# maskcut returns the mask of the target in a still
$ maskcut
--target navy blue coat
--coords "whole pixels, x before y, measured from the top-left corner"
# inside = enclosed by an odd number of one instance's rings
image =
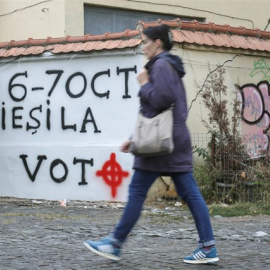
[[[151,64],[145,67],[149,69],[150,81],[141,87],[139,94],[141,105],[141,111],[144,116],[149,117],[153,117],[169,107],[174,103],[174,108],[173,112],[174,118],[173,130],[174,150],[171,154],[154,157],[135,157],[135,160],[133,168],[138,169],[164,173],[177,172],[193,172],[192,149],[190,135],[186,125],[187,111],[187,105],[185,89],[181,77],[185,74],[183,68],[180,58],[167,52],[164,52],[148,62]]]

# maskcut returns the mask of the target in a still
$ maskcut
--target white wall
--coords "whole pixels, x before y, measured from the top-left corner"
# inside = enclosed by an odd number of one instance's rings
[[[137,95],[139,87],[136,78],[135,66],[137,72],[142,69],[142,55],[114,55],[112,52],[110,56],[86,57],[78,57],[68,54],[64,60],[61,56],[28,58],[10,63],[0,68],[0,97],[1,107],[0,116],[0,196],[12,196],[28,198],[59,199],[108,200],[125,201],[127,197],[127,189],[132,171],[133,157],[129,154],[120,153],[119,147],[132,133],[138,107],[138,99]],[[82,178],[82,162],[78,161],[74,163],[75,159],[80,160],[87,160],[89,164],[85,164],[85,181]],[[101,175],[97,175],[97,171],[107,172],[110,183],[106,183]],[[57,74],[62,74],[50,96],[49,92],[56,81]],[[128,73],[128,93],[126,93],[125,79]],[[97,97],[98,93],[105,94],[109,91],[109,96]],[[93,81],[96,93],[90,88]],[[132,69],[125,73],[123,69]],[[39,158],[42,160],[38,169]],[[113,195],[112,186],[116,187]],[[30,176],[26,173],[29,167]],[[86,181],[89,184],[79,184]],[[107,72],[101,76],[100,72]],[[34,173],[37,168],[37,172],[34,178]]]
[[[1,61],[0,76],[0,196],[11,196],[31,198],[60,199],[110,200],[125,201],[127,197],[127,189],[132,171],[133,156],[119,152],[119,148],[122,142],[129,137],[133,130],[138,108],[138,99],[137,95],[139,88],[136,78],[146,60],[142,55],[134,55],[131,50],[127,53],[116,51],[82,57],[74,54],[20,58],[16,61],[8,63],[11,59]],[[195,84],[202,85],[208,74],[219,65],[225,63],[225,84],[228,88],[228,102],[232,101],[235,84],[239,84],[242,90],[241,101],[247,105],[239,128],[244,136],[253,136],[246,142],[251,158],[260,155],[260,150],[268,148],[269,140],[263,133],[270,125],[270,58],[265,55],[241,55],[234,51],[214,51],[176,48],[171,52],[179,55],[183,60],[187,74],[184,79],[189,107],[199,91]],[[203,134],[207,131],[201,122],[208,119],[208,114],[199,95],[191,107],[187,123],[191,132]],[[103,177],[108,172],[109,181],[123,180],[119,183],[106,182]],[[110,175],[117,167],[120,174]],[[87,162],[84,168],[81,162]],[[128,94],[126,90],[126,80],[128,87]],[[94,83],[95,91],[91,90]],[[49,94],[54,84],[53,92]],[[55,82],[58,74],[59,81]],[[82,175],[82,168],[86,171]],[[100,98],[98,94],[105,95]],[[112,186],[117,186],[113,191]]]

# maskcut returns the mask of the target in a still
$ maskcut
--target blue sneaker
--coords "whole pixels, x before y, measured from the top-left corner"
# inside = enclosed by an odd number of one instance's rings
[[[84,242],[84,244],[88,249],[97,254],[107,258],[115,261],[119,261],[120,259],[120,251],[121,247],[120,242],[110,237],[105,237],[107,238],[104,238],[99,241],[91,241],[89,240]]]
[[[216,248],[214,247],[213,247],[208,251],[207,251],[202,248],[195,250],[191,256],[186,256],[183,261],[186,263],[193,264],[208,264],[217,263],[219,260]]]

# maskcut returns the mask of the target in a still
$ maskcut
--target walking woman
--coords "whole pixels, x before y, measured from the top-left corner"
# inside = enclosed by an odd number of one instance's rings
[[[174,151],[170,154],[152,157],[135,157],[134,167],[134,172],[129,189],[129,197],[124,212],[120,221],[109,236],[104,238],[99,241],[87,241],[83,244],[93,252],[113,260],[120,260],[120,251],[130,232],[136,223],[140,216],[145,199],[148,191],[151,186],[160,175],[168,175],[172,177],[177,191],[180,196],[187,204],[193,216],[199,236],[199,241],[198,248],[189,256],[183,258],[185,263],[199,264],[214,263],[219,261],[207,206],[201,194],[193,175],[192,148],[189,132],[185,124],[187,116],[187,104],[185,90],[182,79],[185,73],[181,60],[178,56],[173,55],[169,52],[172,48],[173,43],[171,33],[167,25],[162,25],[155,27],[149,27],[143,31],[143,49],[144,55],[150,60],[137,78],[141,86],[139,93],[142,114],[146,117],[153,117],[167,109],[174,103],[173,115],[174,119],[173,129]],[[126,141],[121,148],[121,152],[129,152],[130,141]]]

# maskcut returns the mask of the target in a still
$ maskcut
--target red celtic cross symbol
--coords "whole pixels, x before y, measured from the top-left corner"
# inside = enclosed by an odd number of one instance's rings
[[[101,176],[105,182],[105,183],[111,187],[111,193],[113,198],[115,198],[117,193],[117,188],[121,185],[123,177],[127,177],[129,176],[129,172],[125,171],[123,171],[121,167],[117,161],[116,162],[116,157],[115,153],[111,153],[110,160],[106,161],[101,170],[97,171],[96,174],[97,176]]]

